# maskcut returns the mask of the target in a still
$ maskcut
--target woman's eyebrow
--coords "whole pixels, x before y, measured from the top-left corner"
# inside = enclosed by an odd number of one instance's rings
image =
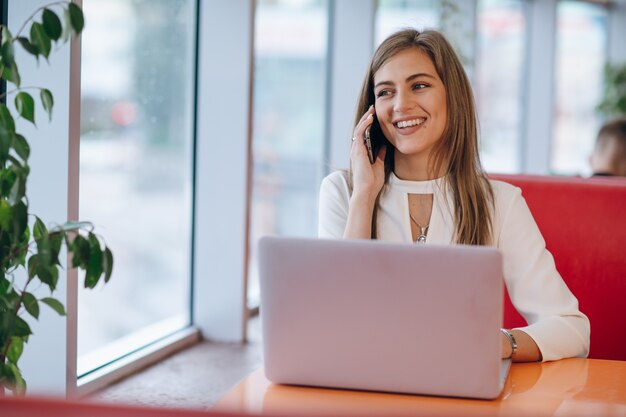
[[[416,73],[406,78],[406,82],[408,82],[412,81],[417,78],[422,77],[427,77],[432,79],[436,79],[436,77],[428,73]]]
[[[428,73],[415,73],[417,74],[413,74],[406,78],[405,82],[410,82],[417,78],[422,77],[427,77],[432,79],[436,79],[436,77]],[[391,81],[381,81],[376,84],[375,84],[374,88],[377,88],[382,85],[388,85],[393,86],[394,83]]]

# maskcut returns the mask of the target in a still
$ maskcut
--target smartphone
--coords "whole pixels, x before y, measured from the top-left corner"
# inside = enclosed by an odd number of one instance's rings
[[[368,126],[365,131],[365,143],[368,154],[368,157],[371,165],[374,163],[374,156],[371,137],[370,130],[370,126]]]
[[[383,142],[382,137],[382,132],[376,116],[374,116],[374,120],[372,124],[366,128],[364,136],[365,143],[367,150],[370,163],[373,164],[375,161],[376,156],[380,147]]]

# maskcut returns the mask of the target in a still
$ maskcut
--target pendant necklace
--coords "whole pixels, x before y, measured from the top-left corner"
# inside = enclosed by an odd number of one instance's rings
[[[422,244],[426,242],[426,234],[429,227],[429,224],[423,226],[418,222],[416,220],[409,212],[409,216],[412,221],[417,225],[420,230],[420,231],[419,235],[415,241],[417,243],[422,243]]]

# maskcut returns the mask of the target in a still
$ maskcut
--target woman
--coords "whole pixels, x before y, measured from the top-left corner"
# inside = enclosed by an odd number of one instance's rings
[[[547,361],[570,357],[586,357],[589,349],[589,320],[578,310],[578,303],[556,270],[553,259],[518,188],[503,182],[488,180],[482,170],[478,156],[477,122],[470,84],[459,60],[449,43],[438,32],[407,29],[393,34],[382,43],[375,53],[364,81],[358,102],[351,151],[351,172],[333,172],[321,183],[319,233],[323,238],[375,239],[433,244],[457,244],[488,245],[498,248],[503,253],[504,279],[512,302],[529,324],[523,328],[501,331],[503,357],[519,361]],[[367,129],[383,143],[371,165],[364,140]]]

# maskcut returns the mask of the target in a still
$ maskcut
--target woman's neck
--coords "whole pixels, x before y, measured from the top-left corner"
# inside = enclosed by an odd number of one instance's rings
[[[445,171],[441,168],[437,171],[435,171],[433,166],[429,166],[429,155],[403,155],[396,151],[394,158],[394,174],[399,178],[403,180],[416,181],[426,181],[438,178],[444,175]]]

